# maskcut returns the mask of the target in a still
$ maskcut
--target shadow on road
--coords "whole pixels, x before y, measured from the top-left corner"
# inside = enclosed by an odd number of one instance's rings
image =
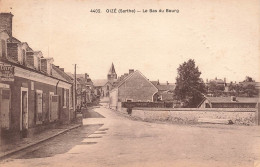
[[[77,145],[84,145],[95,144],[98,142],[82,142],[82,141],[101,127],[104,125],[102,124],[95,124],[91,125],[85,125],[81,127],[67,132],[54,138],[39,145],[24,151],[25,153],[15,158],[16,159],[27,159],[38,158],[51,157],[56,155],[57,154],[62,154],[67,152]]]
[[[95,108],[88,108],[87,110],[83,111],[83,118],[105,118],[105,117],[97,112],[96,113],[93,109]]]

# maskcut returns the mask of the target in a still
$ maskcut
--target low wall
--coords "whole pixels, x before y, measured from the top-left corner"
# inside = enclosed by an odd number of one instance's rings
[[[133,108],[130,116],[141,119],[145,121],[166,121],[174,123],[189,124],[194,124],[198,123],[198,119],[200,118],[221,119],[227,119],[232,120],[233,124],[244,125],[255,125],[256,123],[256,108],[226,108],[222,109],[218,108],[214,109],[207,109],[189,108],[167,109],[163,108],[161,109],[149,108],[151,109],[145,108]]]
[[[121,102],[122,107],[129,108],[134,108],[138,107],[147,108],[173,108],[173,102]]]

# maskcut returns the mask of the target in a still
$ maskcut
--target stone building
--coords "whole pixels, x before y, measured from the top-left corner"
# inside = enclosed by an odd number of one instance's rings
[[[129,73],[122,78],[122,75],[118,80],[117,85],[110,92],[109,101],[111,109],[112,108],[116,110],[118,106],[118,102],[153,102],[154,100],[154,96],[158,91],[158,90],[141,72],[137,70],[136,71],[132,70],[129,70]]]

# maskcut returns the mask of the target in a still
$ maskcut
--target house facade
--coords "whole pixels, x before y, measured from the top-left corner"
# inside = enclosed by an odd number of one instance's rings
[[[110,91],[109,101],[110,105],[110,108],[117,109],[118,105],[118,102],[152,102],[155,100],[154,97],[158,90],[142,73],[137,70],[135,71],[130,70],[132,71],[129,71],[129,74],[119,81],[116,87]]]
[[[1,128],[0,133],[3,138],[12,136],[14,138],[26,137],[48,127],[53,126],[58,123],[68,123],[75,117],[72,100],[73,83],[65,77],[66,74],[60,69],[53,65],[53,58],[45,58],[40,51],[33,51],[26,42],[21,42],[12,36],[12,14],[10,13],[0,13],[1,29],[4,27],[10,28],[7,30],[1,30],[0,35],[0,110]],[[9,24],[9,26],[1,25],[3,24]]]

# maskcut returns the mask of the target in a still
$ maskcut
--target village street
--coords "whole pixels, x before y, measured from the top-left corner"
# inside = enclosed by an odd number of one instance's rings
[[[94,108],[90,113],[91,118],[87,118],[83,120],[83,126],[73,130],[25,151],[26,152],[14,156],[0,163],[0,166],[96,166],[185,166],[254,166],[255,160],[260,158],[259,149],[260,151],[260,127],[254,126],[216,125],[177,125],[158,123],[153,123],[137,121],[118,114],[113,111],[102,106]]]

